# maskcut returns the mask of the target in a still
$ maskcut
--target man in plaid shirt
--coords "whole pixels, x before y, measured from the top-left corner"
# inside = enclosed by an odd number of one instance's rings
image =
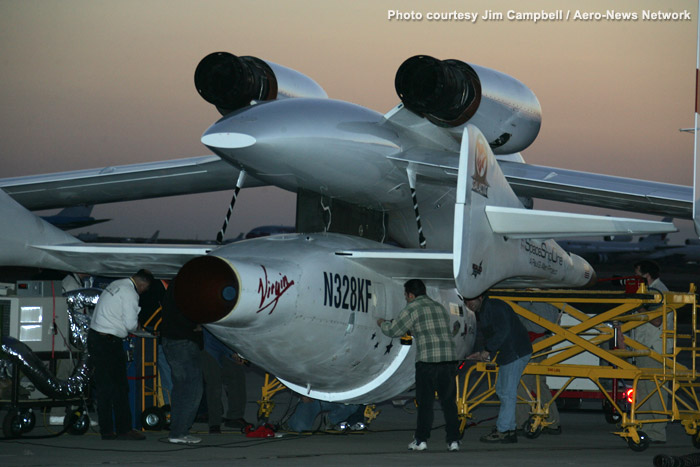
[[[425,285],[421,280],[413,279],[404,284],[407,305],[393,321],[378,320],[377,322],[384,334],[391,337],[399,337],[410,331],[416,346],[416,400],[418,407],[415,440],[408,445],[409,450],[421,451],[427,449],[427,442],[432,427],[434,394],[437,392],[444,414],[447,446],[449,451],[458,451],[460,434],[456,403],[456,353],[451,331],[449,314],[442,305],[427,297]]]

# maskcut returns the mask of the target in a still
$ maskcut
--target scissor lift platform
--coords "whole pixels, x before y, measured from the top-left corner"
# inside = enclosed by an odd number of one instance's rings
[[[493,290],[488,295],[506,302],[520,315],[548,330],[552,335],[533,343],[533,360],[527,366],[523,374],[535,376],[537,383],[533,389],[520,382],[531,396],[530,400],[519,399],[518,403],[530,404],[530,417],[525,426],[525,436],[532,438],[537,437],[546,425],[550,407],[576,378],[590,379],[600,391],[608,407],[619,415],[619,431],[614,433],[625,439],[632,450],[643,451],[649,446],[650,440],[643,430],[644,424],[681,421],[694,446],[700,449],[700,401],[696,390],[698,386],[696,364],[698,330],[697,325],[697,301],[694,284],[687,293],[649,291],[642,283],[636,293],[596,291],[543,290],[539,291]],[[482,404],[498,404],[494,397],[498,364],[497,357],[491,362],[478,362],[467,371],[462,384],[458,381],[458,408],[463,430],[476,407]],[[659,353],[626,336],[624,341],[631,350],[619,350],[615,344],[616,334],[613,323],[620,323],[621,332],[625,333],[660,316],[664,319],[661,330],[664,353]],[[547,320],[517,304],[524,301],[549,303],[574,319],[575,325],[560,325]],[[622,404],[616,393],[619,379],[630,383],[635,395],[639,381],[648,380],[654,382],[655,390],[642,400],[635,398],[628,404]],[[551,402],[543,403],[539,388],[548,386],[539,384],[540,379],[548,376],[565,377],[565,383],[552,396]],[[567,364],[567,360],[585,353],[598,357],[601,365]],[[634,356],[647,356],[659,363],[659,368],[638,367],[627,359]],[[690,318],[691,332],[687,335],[677,334],[679,316]],[[678,362],[678,355],[688,351],[691,363],[690,369]],[[650,401],[655,398],[660,401],[663,411],[649,410]],[[639,417],[654,414],[659,417],[653,420]]]

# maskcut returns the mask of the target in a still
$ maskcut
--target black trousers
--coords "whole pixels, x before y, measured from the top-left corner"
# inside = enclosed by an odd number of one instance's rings
[[[115,433],[122,434],[129,432],[132,428],[132,420],[128,397],[128,386],[126,366],[126,354],[123,344],[123,339],[110,335],[104,335],[90,329],[88,335],[88,350],[90,354],[90,362],[94,369],[94,379],[96,391],[98,420],[101,434]]]
[[[414,438],[419,441],[428,441],[433,422],[433,408],[435,391],[437,392],[444,416],[445,421],[446,441],[449,443],[460,440],[459,425],[456,402],[456,362],[440,362],[436,363],[416,362],[416,400],[418,405],[417,418],[417,425]]]

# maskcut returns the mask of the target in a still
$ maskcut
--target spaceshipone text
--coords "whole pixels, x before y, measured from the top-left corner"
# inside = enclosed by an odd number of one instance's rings
[[[370,280],[362,278],[338,274],[336,273],[324,272],[324,306],[367,313],[372,296],[371,289],[372,284]]]

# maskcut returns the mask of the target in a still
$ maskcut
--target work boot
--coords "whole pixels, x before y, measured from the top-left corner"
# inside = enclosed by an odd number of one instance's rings
[[[242,429],[249,425],[250,425],[246,420],[242,418],[237,418],[239,419],[226,419],[224,425],[227,427],[231,428]]]
[[[556,435],[560,435],[562,433],[562,429],[560,425],[556,427],[544,427],[542,430],[542,434]]]
[[[119,434],[116,437],[116,439],[121,440],[145,440],[146,436],[142,433],[138,431],[134,430],[129,431],[125,433]]]

